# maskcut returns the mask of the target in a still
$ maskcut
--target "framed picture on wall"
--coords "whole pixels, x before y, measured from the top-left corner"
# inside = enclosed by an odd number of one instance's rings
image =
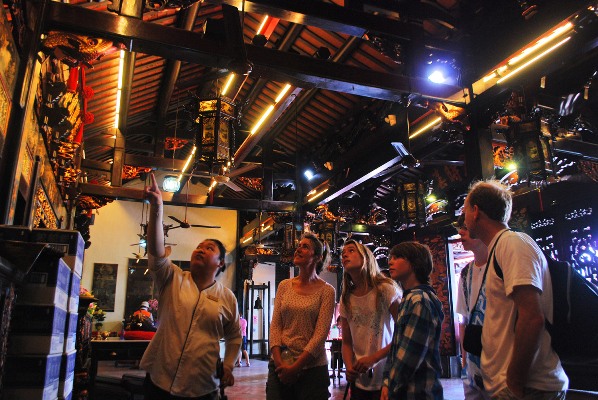
[[[139,309],[141,302],[154,298],[158,299],[158,294],[155,290],[152,278],[148,268],[148,260],[131,258],[128,262],[128,270],[126,294],[125,309],[124,318],[126,319]],[[190,261],[179,261],[175,260],[172,262],[184,270],[188,270],[190,265]]]
[[[114,311],[117,278],[118,264],[94,263],[94,271],[92,287],[93,294],[98,300],[97,305],[100,309],[111,312]]]
[[[153,290],[154,288],[152,277],[148,270],[148,260],[132,258],[128,262],[128,270],[126,294],[124,318],[128,319],[135,311],[139,309],[141,302],[154,298]]]

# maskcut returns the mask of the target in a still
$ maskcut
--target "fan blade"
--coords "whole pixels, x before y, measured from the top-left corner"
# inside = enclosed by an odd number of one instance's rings
[[[184,223],[184,222],[177,218],[173,216],[170,216],[168,217],[175,221],[181,225],[185,224]],[[173,229],[175,228],[170,228]]]
[[[227,181],[229,182],[224,182],[225,185],[233,190],[237,192],[240,192],[244,190],[233,182],[231,181]]]
[[[231,179],[232,178],[236,177],[260,167],[260,165],[255,163],[251,163],[253,164],[247,164],[241,167],[239,167],[231,171],[228,175]]]
[[[165,246],[175,246],[178,244],[170,243],[165,243]]]
[[[193,224],[189,226],[194,227],[209,228],[213,228],[218,229],[222,227],[220,226],[215,226],[203,225],[197,224]]]

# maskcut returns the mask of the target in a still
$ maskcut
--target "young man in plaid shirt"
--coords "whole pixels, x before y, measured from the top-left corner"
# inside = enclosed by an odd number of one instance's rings
[[[393,335],[392,345],[385,366],[381,400],[396,399],[406,400],[413,399],[424,399],[443,400],[443,391],[440,381],[441,369],[439,349],[441,326],[444,317],[441,303],[430,285],[429,276],[433,267],[432,256],[428,247],[416,242],[404,242],[393,247],[390,252],[389,269],[392,278],[399,281],[403,287],[404,293]]]

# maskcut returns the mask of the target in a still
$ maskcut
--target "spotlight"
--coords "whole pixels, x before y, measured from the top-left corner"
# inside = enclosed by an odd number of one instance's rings
[[[313,171],[312,171],[308,169],[304,171],[304,176],[309,180],[313,179],[314,175]]]
[[[397,153],[401,158],[400,162],[404,165],[411,167],[415,167],[419,165],[419,161],[408,151],[402,142],[391,142],[391,144],[394,148]]]
[[[176,176],[167,176],[164,178],[163,185],[163,190],[169,192],[177,192],[180,188],[180,182],[177,178]]]
[[[256,34],[252,39],[252,44],[256,46],[263,47],[265,46],[268,41],[268,40],[265,35],[261,34]]]
[[[319,47],[314,54],[314,58],[315,57],[322,60],[326,60],[330,59],[331,55],[331,54],[330,50],[326,47],[322,47],[324,46],[320,47]]]
[[[443,83],[447,80],[446,79],[442,71],[440,70],[434,70],[428,77],[429,80],[434,83]]]
[[[458,68],[456,64],[456,60],[435,56],[432,53],[426,63],[424,74],[431,82],[438,84],[458,84]]]

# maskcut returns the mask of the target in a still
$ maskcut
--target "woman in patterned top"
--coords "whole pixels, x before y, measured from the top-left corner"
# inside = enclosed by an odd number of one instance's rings
[[[379,362],[385,359],[389,351],[394,327],[394,320],[397,316],[401,293],[396,282],[381,273],[374,255],[369,249],[360,243],[350,239],[346,241],[342,251],[342,262],[344,270],[340,310],[341,323],[343,335],[342,353],[346,366],[347,379],[351,384],[351,400],[359,400],[380,399],[384,362]]]
[[[299,276],[282,281],[279,285],[276,296],[272,321],[270,327],[270,344],[272,356],[270,363],[266,391],[268,400],[319,399],[326,399],[331,395],[328,391],[329,381],[325,343],[333,315],[335,303],[335,289],[318,276],[330,259],[327,248],[315,235],[308,233],[303,236],[294,255],[293,263],[299,268]]]

